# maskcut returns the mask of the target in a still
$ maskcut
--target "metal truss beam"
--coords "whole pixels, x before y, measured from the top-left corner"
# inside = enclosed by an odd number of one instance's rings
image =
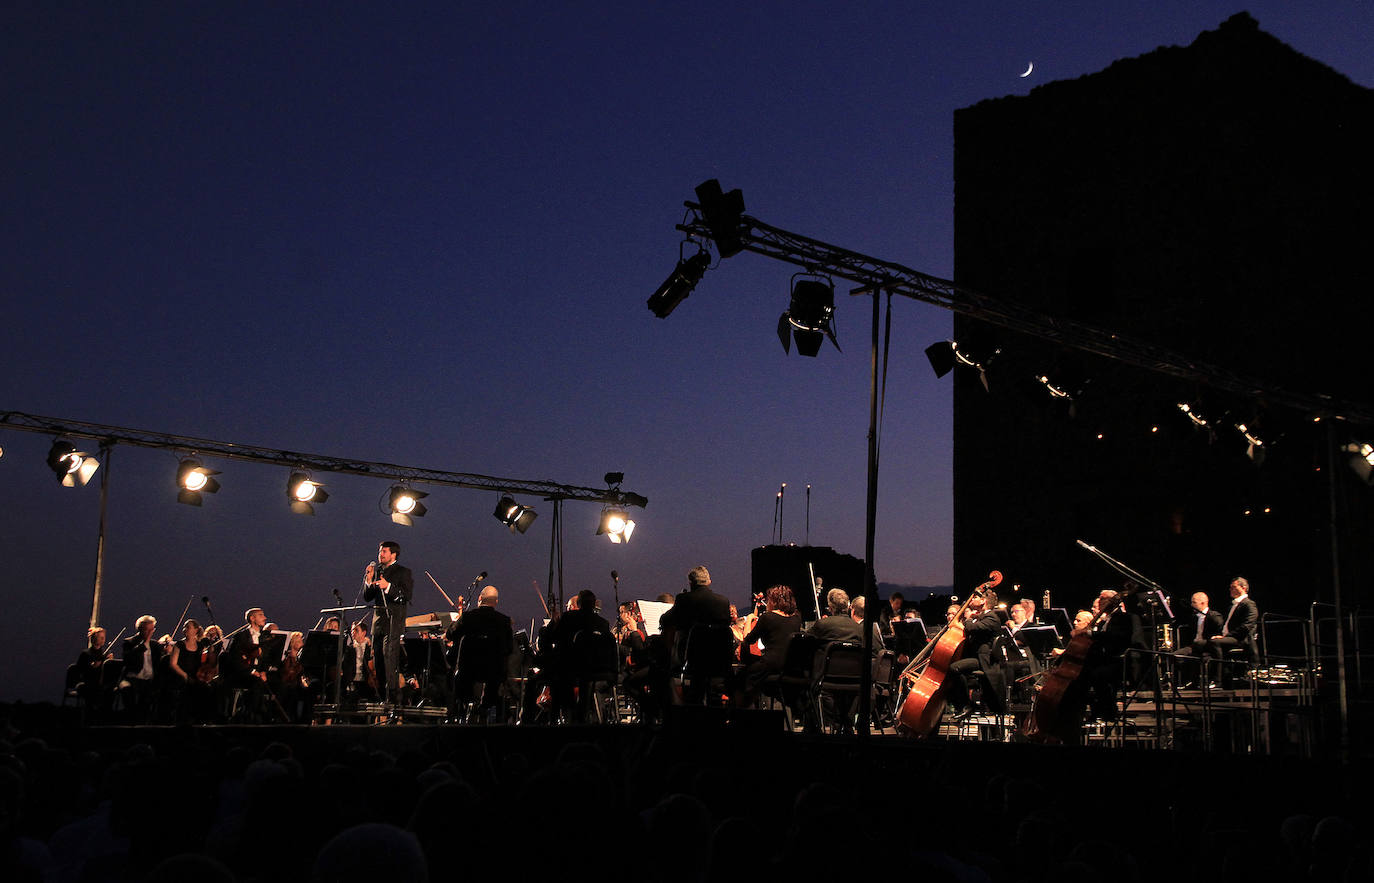
[[[0,428],[95,441],[103,446],[117,444],[178,451],[185,454],[261,463],[313,471],[373,477],[415,484],[429,484],[539,496],[547,500],[572,500],[644,508],[647,504],[647,498],[617,488],[594,488],[568,485],[546,480],[516,479],[422,468],[252,446],[228,442],[90,423],[62,418],[39,416],[11,411],[0,413]]]
[[[1147,370],[1250,398],[1256,398],[1315,417],[1333,417],[1363,424],[1374,424],[1374,407],[1366,403],[1337,400],[1325,395],[1291,390],[1113,332],[1025,308],[889,261],[855,252],[774,226],[747,215],[741,215],[739,233],[743,249],[816,272],[847,279],[861,287],[854,294],[887,291],[1012,330]],[[684,202],[691,215],[676,229],[699,241],[713,240],[699,203]]]

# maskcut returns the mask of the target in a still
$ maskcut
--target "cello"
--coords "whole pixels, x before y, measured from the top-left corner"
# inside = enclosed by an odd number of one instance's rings
[[[959,659],[964,641],[963,614],[975,597],[981,599],[985,591],[999,585],[1004,577],[998,570],[989,572],[989,579],[973,590],[953,618],[904,669],[900,676],[901,681],[909,684],[909,688],[901,703],[896,716],[899,728],[904,734],[919,738],[927,737],[936,727],[945,708],[944,682],[951,664]]]

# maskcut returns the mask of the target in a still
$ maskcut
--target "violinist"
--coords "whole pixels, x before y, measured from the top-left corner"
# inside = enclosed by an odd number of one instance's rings
[[[207,643],[201,626],[196,619],[186,619],[183,628],[183,637],[172,645],[169,666],[175,688],[181,692],[177,705],[177,717],[182,721],[203,722],[208,716],[211,698],[209,684],[200,677],[200,669],[204,662]]]
[[[94,711],[103,711],[108,709],[109,699],[107,692],[102,690],[102,673],[104,664],[113,648],[107,643],[106,630],[102,627],[97,626],[88,629],[86,646],[77,657],[75,674],[71,683],[88,708]]]
[[[377,697],[377,683],[372,643],[366,628],[361,621],[352,623],[350,631],[350,639],[344,650],[341,669],[345,687],[352,695],[355,701],[369,701]]]
[[[78,673],[76,682],[94,687],[99,685],[101,669],[112,648],[108,646],[106,629],[97,626],[88,629],[87,636],[88,644],[78,656],[76,664]]]
[[[152,638],[158,621],[152,615],[143,615],[136,620],[134,634],[123,641],[123,676],[118,688],[125,699],[125,707],[134,723],[147,722],[151,717],[155,706],[158,667],[165,654],[161,645]]]
[[[305,674],[302,658],[305,642],[303,632],[293,630],[286,640],[280,662],[273,673],[273,686],[279,700],[292,722],[301,723],[309,720],[315,702],[321,691],[321,683]]]
[[[220,673],[228,688],[234,690],[245,690],[247,694],[241,707],[245,708],[250,719],[261,718],[263,714],[263,701],[267,688],[267,672],[269,665],[264,645],[269,641],[269,634],[266,630],[267,618],[262,608],[254,607],[245,611],[245,625],[235,632],[220,655]]]
[[[626,693],[639,709],[642,721],[655,718],[659,710],[656,701],[660,692],[654,685],[660,681],[655,671],[648,641],[637,602],[629,601],[620,605],[616,635],[624,677],[622,685]],[[666,667],[662,674],[666,679]]]
[[[769,589],[766,594],[767,609],[758,619],[756,624],[744,640],[746,645],[758,642],[762,647],[762,655],[753,659],[743,673],[743,688],[740,699],[743,704],[752,705],[756,703],[761,683],[770,676],[781,673],[787,653],[787,647],[793,636],[801,631],[802,621],[797,611],[795,599],[790,587],[779,585]]]

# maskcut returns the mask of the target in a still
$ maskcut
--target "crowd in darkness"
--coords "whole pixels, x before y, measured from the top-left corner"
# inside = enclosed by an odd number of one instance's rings
[[[1340,881],[1371,879],[1374,868],[1358,784],[1320,770],[1279,765],[1254,770],[1266,759],[1194,756],[1186,760],[1132,752],[1026,746],[870,745],[661,728],[571,731],[523,741],[512,731],[442,747],[437,737],[377,742],[364,729],[354,741],[308,729],[162,731],[168,735],[117,746],[107,733],[50,730],[47,739],[8,728],[0,745],[0,847],[9,881],[353,881],[508,878],[515,874],[653,881],[866,878],[924,881],[1142,881],[1151,879]],[[1234,780],[1226,800],[1187,798],[1199,772]],[[1300,782],[1326,783],[1293,797]]]

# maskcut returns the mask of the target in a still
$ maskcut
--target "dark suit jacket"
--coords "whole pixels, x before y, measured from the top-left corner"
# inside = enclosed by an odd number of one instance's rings
[[[1221,634],[1223,626],[1223,617],[1219,611],[1209,608],[1204,617],[1201,633],[1197,630],[1198,612],[1191,609],[1180,621],[1181,640],[1177,643],[1182,646],[1195,642],[1203,642]]]
[[[1258,620],[1258,607],[1248,596],[1232,604],[1235,613],[1228,611],[1228,619],[1223,622],[1229,636],[1242,643],[1246,643],[1254,638]]]
[[[672,608],[664,613],[660,621],[661,631],[673,641],[674,662],[680,662],[686,645],[687,637],[693,626],[700,624],[713,625],[730,625],[729,600],[712,590],[707,586],[682,592],[677,595]]]
[[[122,640],[122,653],[124,677],[128,677],[139,672],[143,667],[145,653],[150,652],[154,655],[152,659],[153,664],[152,668],[155,678],[159,672],[159,666],[167,654],[161,644],[154,640],[145,643],[140,636],[135,635]]]
[[[448,629],[447,636],[454,643],[459,661],[475,667],[475,671],[459,672],[461,677],[473,676],[485,679],[502,675],[505,671],[506,661],[514,648],[513,629],[510,617],[498,611],[494,606],[479,606],[465,614]],[[466,638],[478,639],[491,655],[481,659],[470,656],[471,650],[464,651],[460,643]]]
[[[384,598],[379,588],[371,584],[364,592],[364,598],[379,607],[404,607],[410,604],[413,594],[413,577],[410,569],[396,562],[378,569],[374,580],[385,578],[391,585]]]
[[[856,621],[848,614],[826,616],[812,624],[808,630],[809,634],[827,642],[840,641],[862,644],[863,639],[862,625]]]

